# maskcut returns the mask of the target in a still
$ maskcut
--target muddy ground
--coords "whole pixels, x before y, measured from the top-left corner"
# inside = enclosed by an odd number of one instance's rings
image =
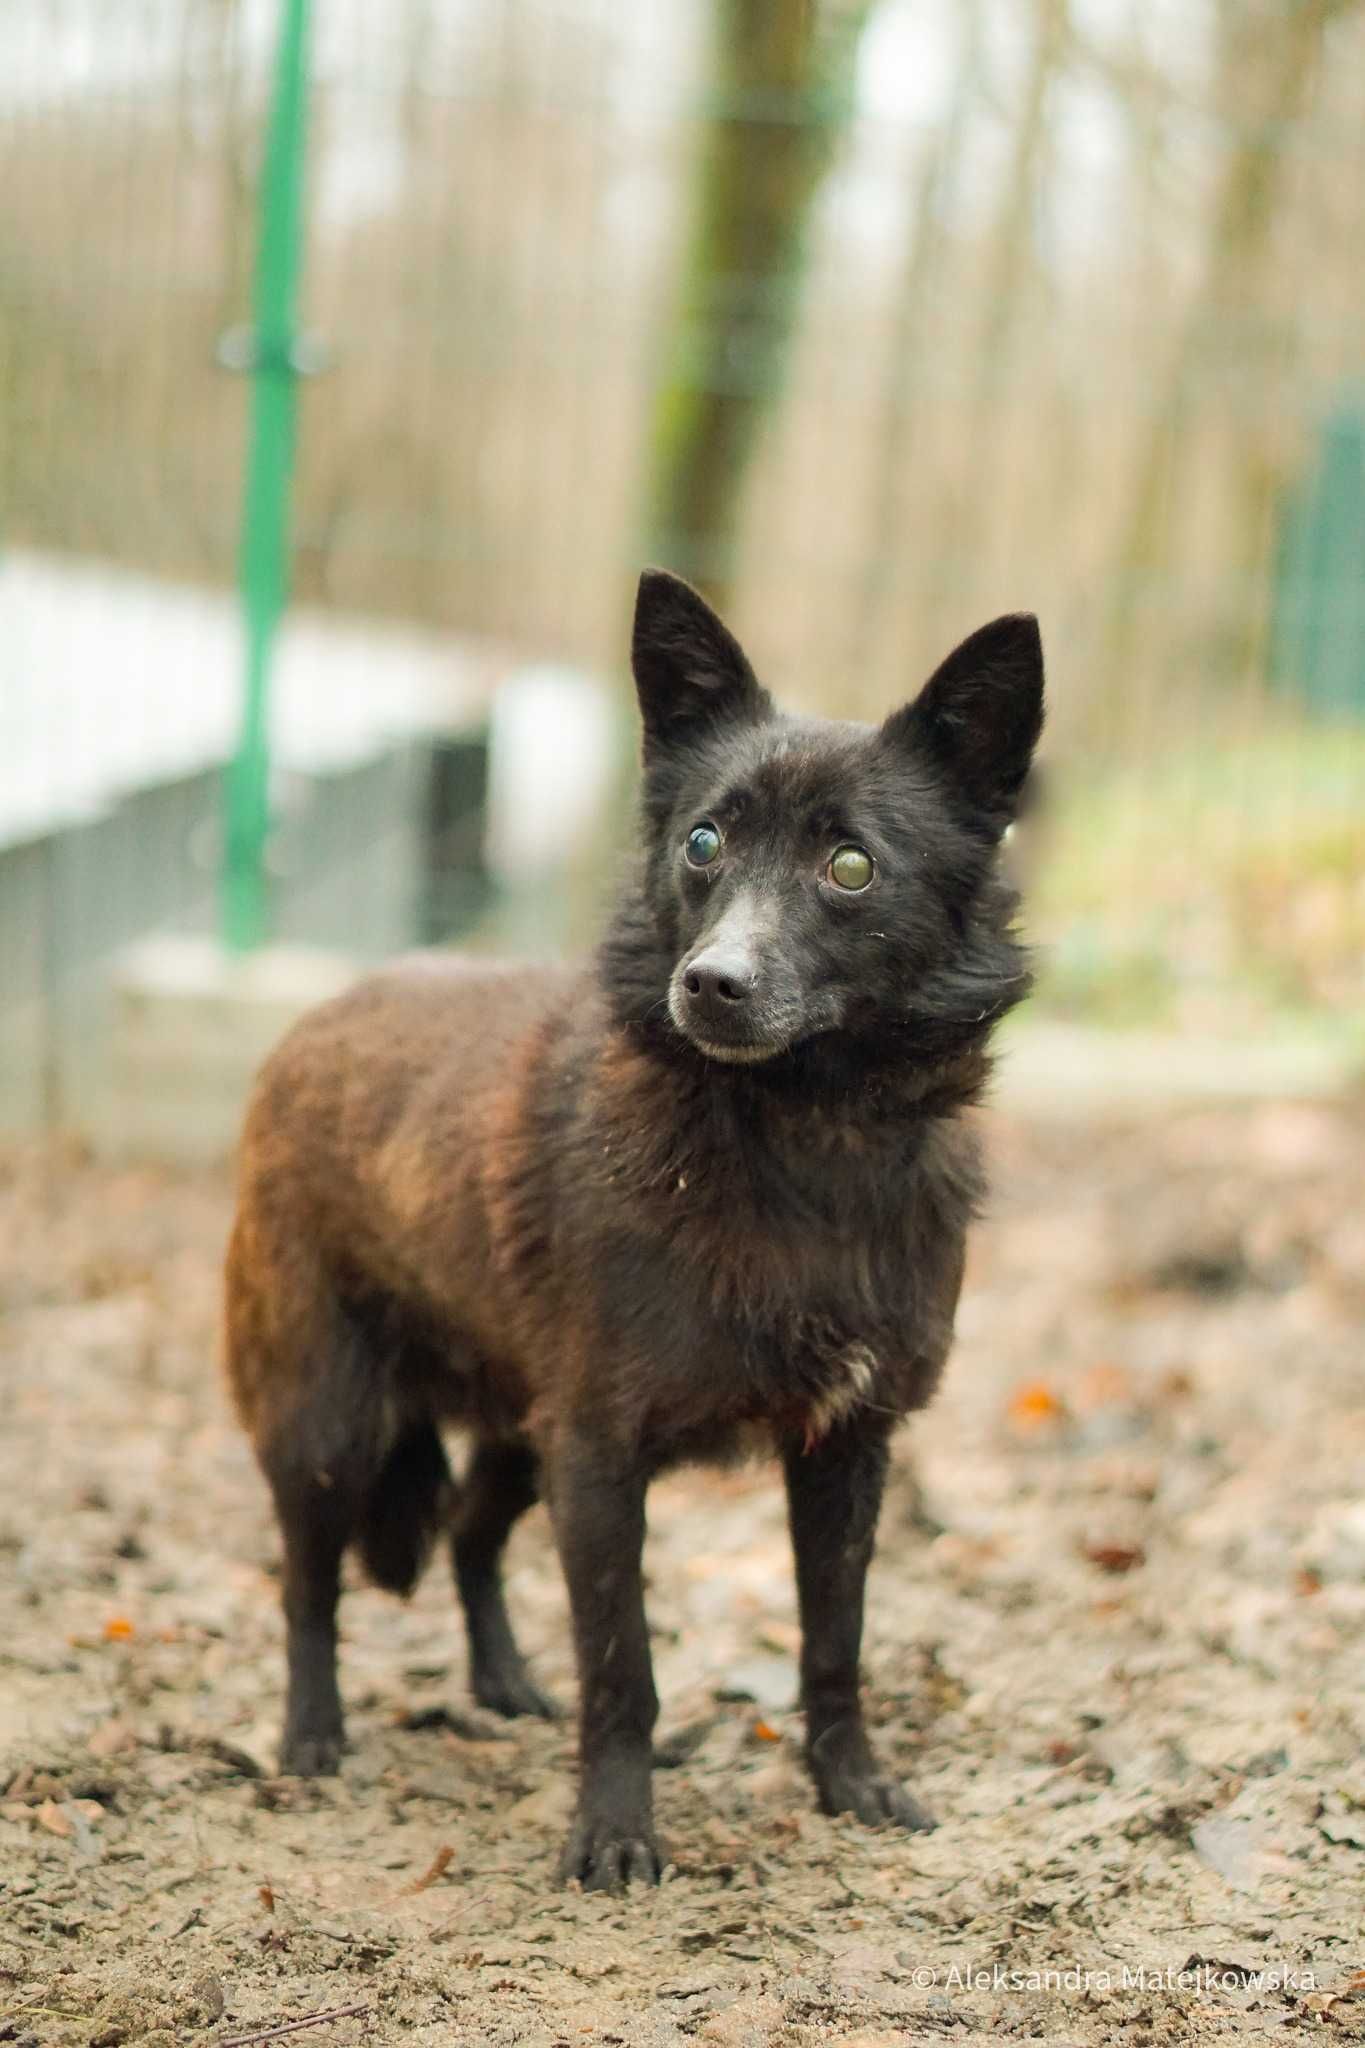
[[[1005,2036],[1078,2044],[1365,2034],[1365,1774],[1361,1680],[1365,1622],[1365,1108],[1280,1105],[1174,1115],[1135,1131],[995,1125],[995,1210],[980,1231],[945,1395],[903,1442],[874,1580],[866,1669],[881,1745],[941,1816],[935,1835],[893,1839],[815,1813],[799,1765],[794,1618],[781,1499],[770,1471],[673,1477],[655,1493],[648,1563],[663,1715],[657,1795],[674,1866],[662,1891],[615,1900],[562,1892],[552,1873],[571,1793],[565,1728],[491,1723],[467,1707],[452,1595],[435,1567],[409,1607],[360,1587],[347,1596],[343,1676],[353,1748],[340,1781],[308,1786],[273,1775],[281,1680],[274,1537],[258,1476],[228,1414],[214,1368],[217,1270],[229,1199],[222,1179],[103,1169],[48,1151],[0,1163],[0,2042],[216,2044],[340,2007],[357,2011],[293,2036],[306,2048],[395,2043],[875,2043]],[[540,1676],[573,1696],[563,1598],[540,1510],[514,1542],[511,1597]]]

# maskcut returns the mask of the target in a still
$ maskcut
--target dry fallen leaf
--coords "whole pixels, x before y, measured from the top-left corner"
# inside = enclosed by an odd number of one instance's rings
[[[1081,1545],[1081,1554],[1099,1569],[1112,1574],[1125,1573],[1145,1563],[1145,1552],[1139,1544],[1099,1540],[1086,1542]]]
[[[758,1641],[763,1649],[789,1657],[799,1656],[802,1645],[801,1629],[795,1624],[775,1620],[766,1622],[759,1632]]]
[[[1327,1841],[1337,1845],[1365,1849],[1365,1813],[1357,1814],[1352,1812],[1344,1800],[1329,1797],[1318,1820],[1319,1831]]]
[[[88,1740],[87,1746],[92,1754],[99,1758],[106,1758],[138,1748],[138,1740],[135,1732],[127,1722],[115,1717],[102,1724],[94,1730]]]
[[[210,1972],[197,1979],[191,1988],[192,2010],[202,2024],[210,2025],[223,2017],[226,2001],[221,1979],[215,1974]]]
[[[1066,1417],[1066,1407],[1045,1382],[1028,1382],[1018,1387],[1011,1395],[1007,1407],[1007,1418],[1015,1428],[1025,1433],[1033,1433],[1059,1425]]]
[[[447,1843],[439,1847],[435,1856],[426,1871],[405,1889],[410,1895],[423,1892],[439,1880],[448,1868],[454,1857],[453,1847]]]
[[[1294,1865],[1282,1852],[1267,1845],[1259,1822],[1229,1813],[1212,1816],[1195,1824],[1190,1831],[1191,1845],[1201,1861],[1234,1889],[1249,1894],[1257,1891],[1263,1879],[1269,1876],[1282,1877],[1293,1874]]]

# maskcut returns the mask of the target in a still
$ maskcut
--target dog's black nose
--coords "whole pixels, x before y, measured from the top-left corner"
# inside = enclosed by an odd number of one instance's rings
[[[752,997],[758,979],[751,962],[742,954],[717,949],[698,955],[684,972],[683,985],[690,1002],[699,1012],[713,1014],[733,1011]]]

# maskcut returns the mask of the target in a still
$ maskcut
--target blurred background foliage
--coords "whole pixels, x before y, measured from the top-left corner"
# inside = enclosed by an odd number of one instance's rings
[[[1001,609],[1034,608],[1045,622],[1053,707],[1036,833],[1021,853],[1050,963],[1044,1000],[1089,1018],[1242,1029],[1291,1013],[1349,1017],[1365,995],[1365,5],[1359,0],[633,0],[315,0],[303,324],[321,369],[302,383],[292,576],[299,604],[423,629],[514,662],[550,660],[620,680],[629,583],[642,558],[662,560],[722,598],[780,693],[806,707],[868,717],[907,695],[955,639]],[[278,11],[268,0],[7,0],[0,33],[0,547],[100,560],[177,584],[229,587],[236,563],[247,391],[220,363],[222,337],[250,320],[257,189]],[[154,719],[156,691],[193,693],[195,670],[152,662],[115,680]]]

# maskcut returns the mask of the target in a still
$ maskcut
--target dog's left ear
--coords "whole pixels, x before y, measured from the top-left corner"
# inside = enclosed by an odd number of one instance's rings
[[[738,642],[703,598],[685,582],[663,570],[647,569],[639,580],[632,639],[632,664],[643,723],[646,760],[657,749],[725,722],[757,720],[772,715],[772,701],[758,683]]]
[[[1014,815],[1043,722],[1044,668],[1038,620],[1031,613],[1002,616],[966,638],[937,669],[912,703],[888,717],[882,729],[886,739],[930,755],[951,779],[962,796],[1000,833]]]

